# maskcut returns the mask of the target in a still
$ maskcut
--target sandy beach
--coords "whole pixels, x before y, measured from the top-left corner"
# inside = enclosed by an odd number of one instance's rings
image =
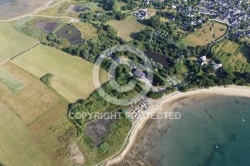
[[[144,116],[134,123],[127,137],[123,147],[117,154],[107,159],[98,165],[113,165],[118,163],[121,162],[132,147],[135,141],[138,134],[141,130],[147,121],[149,117],[161,111],[162,111],[162,106],[165,105],[173,105],[173,103],[177,103],[178,105],[178,100],[189,97],[199,95],[199,96],[212,95],[216,96],[218,95],[229,96],[233,96],[246,97],[250,98],[250,87],[229,86],[227,87],[215,87],[207,89],[200,89],[191,91],[184,93],[179,92],[175,92],[165,96],[158,100],[155,100],[147,112],[147,116]]]

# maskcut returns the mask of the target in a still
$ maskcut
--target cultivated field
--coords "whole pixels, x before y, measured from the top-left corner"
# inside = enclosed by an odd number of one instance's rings
[[[4,84],[7,88],[13,92],[16,92],[20,90],[24,87],[24,85],[10,73],[6,70],[4,68],[0,67],[0,82]]]
[[[86,99],[96,88],[93,83],[92,76],[92,71],[94,66],[93,64],[82,59],[77,57],[75,57],[53,48],[41,45],[39,45],[12,60],[13,63],[17,65],[36,76],[36,77],[40,78],[49,73],[53,74],[53,77],[50,82],[50,86],[70,102],[75,102],[79,99]],[[102,83],[106,82],[108,79],[108,75],[106,71],[102,70],[100,72],[100,79]]]
[[[15,80],[20,82],[25,86],[18,92],[14,93],[3,84],[0,82],[0,129],[2,133],[0,136],[0,164],[11,166],[22,165],[35,165],[40,166],[49,165],[71,165],[66,161],[67,155],[66,143],[67,145],[70,141],[75,138],[75,131],[68,120],[66,115],[67,115],[68,102],[57,94],[51,89],[49,88],[38,79],[10,62],[8,62],[1,66],[1,68],[8,72]]]
[[[250,72],[250,65],[248,61],[250,58],[250,48],[244,47],[242,47],[236,43],[228,40],[225,40],[213,46],[212,50],[221,61],[223,65],[225,68],[229,68],[231,71],[246,72]]]
[[[196,31],[185,38],[180,42],[183,43],[186,45],[195,47],[196,46],[201,46],[206,45],[216,40],[225,34],[227,29],[226,25],[215,22],[214,23],[214,28],[212,28],[212,24],[211,22],[205,25],[204,25],[202,29]],[[213,35],[214,33],[214,37],[213,39]]]
[[[117,30],[117,36],[122,38],[126,40],[126,41],[130,41],[133,40],[133,33],[135,33],[139,32],[145,28],[145,25],[142,24],[138,22],[136,18],[133,16],[129,16],[124,20],[119,21],[117,20],[112,20],[108,21],[108,24]]]
[[[50,165],[48,158],[44,152],[35,145],[30,136],[31,136],[27,128],[22,122],[18,116],[14,113],[0,100],[0,128],[1,132],[0,139],[0,165],[12,166],[21,165],[38,165],[36,166]]]
[[[13,84],[18,81],[18,82],[22,83],[23,87],[22,89],[15,93],[10,90],[8,86],[0,83],[1,87],[1,94],[0,99],[22,120],[24,124],[30,125],[33,121],[37,119],[44,114],[62,100],[60,96],[56,94],[53,90],[48,87],[39,80],[22,69],[11,63],[6,63],[0,67],[10,74],[12,78],[16,78],[11,80],[7,79],[9,82],[13,81]]]
[[[5,22],[0,22],[0,62],[23,51],[37,42],[37,40],[24,35],[14,30],[9,23]]]

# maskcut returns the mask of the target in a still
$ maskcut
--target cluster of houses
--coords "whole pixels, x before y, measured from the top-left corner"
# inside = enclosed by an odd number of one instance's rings
[[[231,34],[230,35],[231,39],[232,38],[238,39],[244,36],[248,37],[249,39],[250,37],[250,30],[245,30],[247,31],[237,31]]]
[[[147,10],[140,9],[139,11],[134,13],[134,15],[136,18],[143,19],[147,18],[148,16]]]
[[[202,0],[198,6],[199,10],[198,11],[199,14],[209,15],[218,20],[229,24],[230,25],[234,28],[238,28],[240,25],[241,21],[246,20],[250,20],[250,14],[248,14],[249,8],[250,10],[249,4],[246,10],[240,5],[243,3],[249,3],[248,0],[235,0],[237,1],[229,0],[222,0],[206,1]],[[250,29],[250,24],[249,27]]]
[[[129,66],[131,70],[131,74],[135,76],[140,79],[140,81],[144,82],[145,84],[145,86],[147,86],[151,88],[152,86],[151,81],[152,83],[152,80],[148,80],[148,78],[147,78],[145,73],[137,66],[133,63],[131,63],[127,66]],[[120,64],[125,64],[125,63],[121,58],[117,57],[114,56],[112,52],[111,52],[106,55],[109,59],[110,59],[114,60],[117,64],[122,65]],[[106,56],[102,55],[101,55],[103,59]],[[143,67],[142,65],[141,67]]]
[[[190,25],[195,26],[199,24],[205,23],[204,22],[205,20],[201,17],[197,15],[198,9],[194,7],[189,6],[181,4],[177,4],[180,3],[176,1],[176,3],[174,3],[171,5],[173,9],[175,9],[180,13],[181,13],[185,16],[187,16],[191,18],[193,18],[189,21],[185,21],[183,20],[181,27],[186,30]],[[167,18],[171,21],[175,21],[175,17],[174,15],[169,13],[167,16]],[[185,0],[182,1],[186,2]]]
[[[214,69],[214,70],[218,70],[219,68],[223,67],[223,65],[215,62],[213,61],[208,60],[206,56],[207,55],[203,55],[198,57],[200,59],[198,61],[200,65],[212,65]]]
[[[221,22],[227,23],[229,25],[234,28],[239,28],[241,24],[242,21],[246,21],[250,20],[250,16],[249,12],[248,12],[250,9],[250,5],[248,5],[247,9],[242,7],[241,4],[244,3],[248,3],[248,0],[235,0],[237,1],[229,0],[219,0],[209,1],[201,0],[197,6],[191,6],[179,4],[177,0],[176,3],[172,4],[172,8],[177,10],[179,12],[186,16],[193,18],[197,17],[198,16],[207,15],[211,18]],[[202,22],[202,19],[194,19],[194,20],[187,24],[196,25]],[[175,20],[174,19],[173,15],[172,18],[168,18],[171,20]],[[249,22],[248,28],[250,28],[250,21]]]

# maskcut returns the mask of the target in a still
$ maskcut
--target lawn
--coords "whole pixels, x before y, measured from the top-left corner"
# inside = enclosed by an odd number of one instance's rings
[[[250,72],[250,65],[248,62],[248,61],[250,58],[250,48],[246,47],[242,47],[238,44],[232,41],[228,40],[224,40],[222,41],[214,46],[213,46],[212,50],[215,54],[221,61],[224,67],[229,69],[232,71],[237,71],[242,73],[246,72]]]
[[[40,78],[49,73],[53,75],[52,79],[50,81],[50,86],[58,92],[62,96],[70,102],[75,102],[79,99],[86,99],[96,88],[94,85],[92,78],[92,71],[94,66],[93,64],[78,57],[74,57],[68,54],[54,48],[41,45],[39,45],[12,60],[12,62],[25,70],[39,78]],[[108,73],[104,70],[100,70],[100,79],[102,83],[106,82],[108,79]]]
[[[180,42],[186,45],[195,47],[196,46],[201,46],[206,45],[211,43],[215,40],[216,40],[225,34],[227,29],[226,25],[220,23],[214,22],[214,27],[212,32],[210,29],[212,27],[212,23],[210,22],[206,24],[201,28],[202,29],[196,31],[185,38]],[[214,33],[214,37],[213,39],[213,35]]]
[[[129,41],[133,40],[133,34],[139,32],[145,28],[146,26],[142,24],[133,16],[129,16],[124,20],[119,21],[117,20],[112,20],[108,21],[108,24],[117,30],[117,36],[122,38],[127,41]]]
[[[0,62],[13,56],[23,51],[37,42],[37,40],[30,37],[24,35],[14,30],[10,24],[6,22],[0,22]]]

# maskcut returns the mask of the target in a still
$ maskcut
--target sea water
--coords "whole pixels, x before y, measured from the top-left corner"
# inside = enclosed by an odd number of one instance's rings
[[[178,106],[174,108],[175,112],[181,113],[181,119],[161,119],[153,120],[144,127],[137,139],[136,143],[124,160],[119,164],[124,165],[144,165],[171,166],[250,166],[250,99],[241,97],[208,96],[206,97],[197,97],[187,100],[185,99],[176,105]],[[165,104],[163,110],[169,111],[168,104]]]
[[[199,166],[197,165],[206,166],[250,166],[250,99],[248,98],[215,96],[217,97],[210,97],[202,98],[187,102],[181,106],[174,109],[174,111],[182,113],[181,119],[177,120],[158,120],[155,126],[158,130],[152,130],[148,141],[151,142],[151,147],[149,154],[155,163],[164,166],[168,165],[175,166]],[[165,104],[164,109],[167,109]]]

